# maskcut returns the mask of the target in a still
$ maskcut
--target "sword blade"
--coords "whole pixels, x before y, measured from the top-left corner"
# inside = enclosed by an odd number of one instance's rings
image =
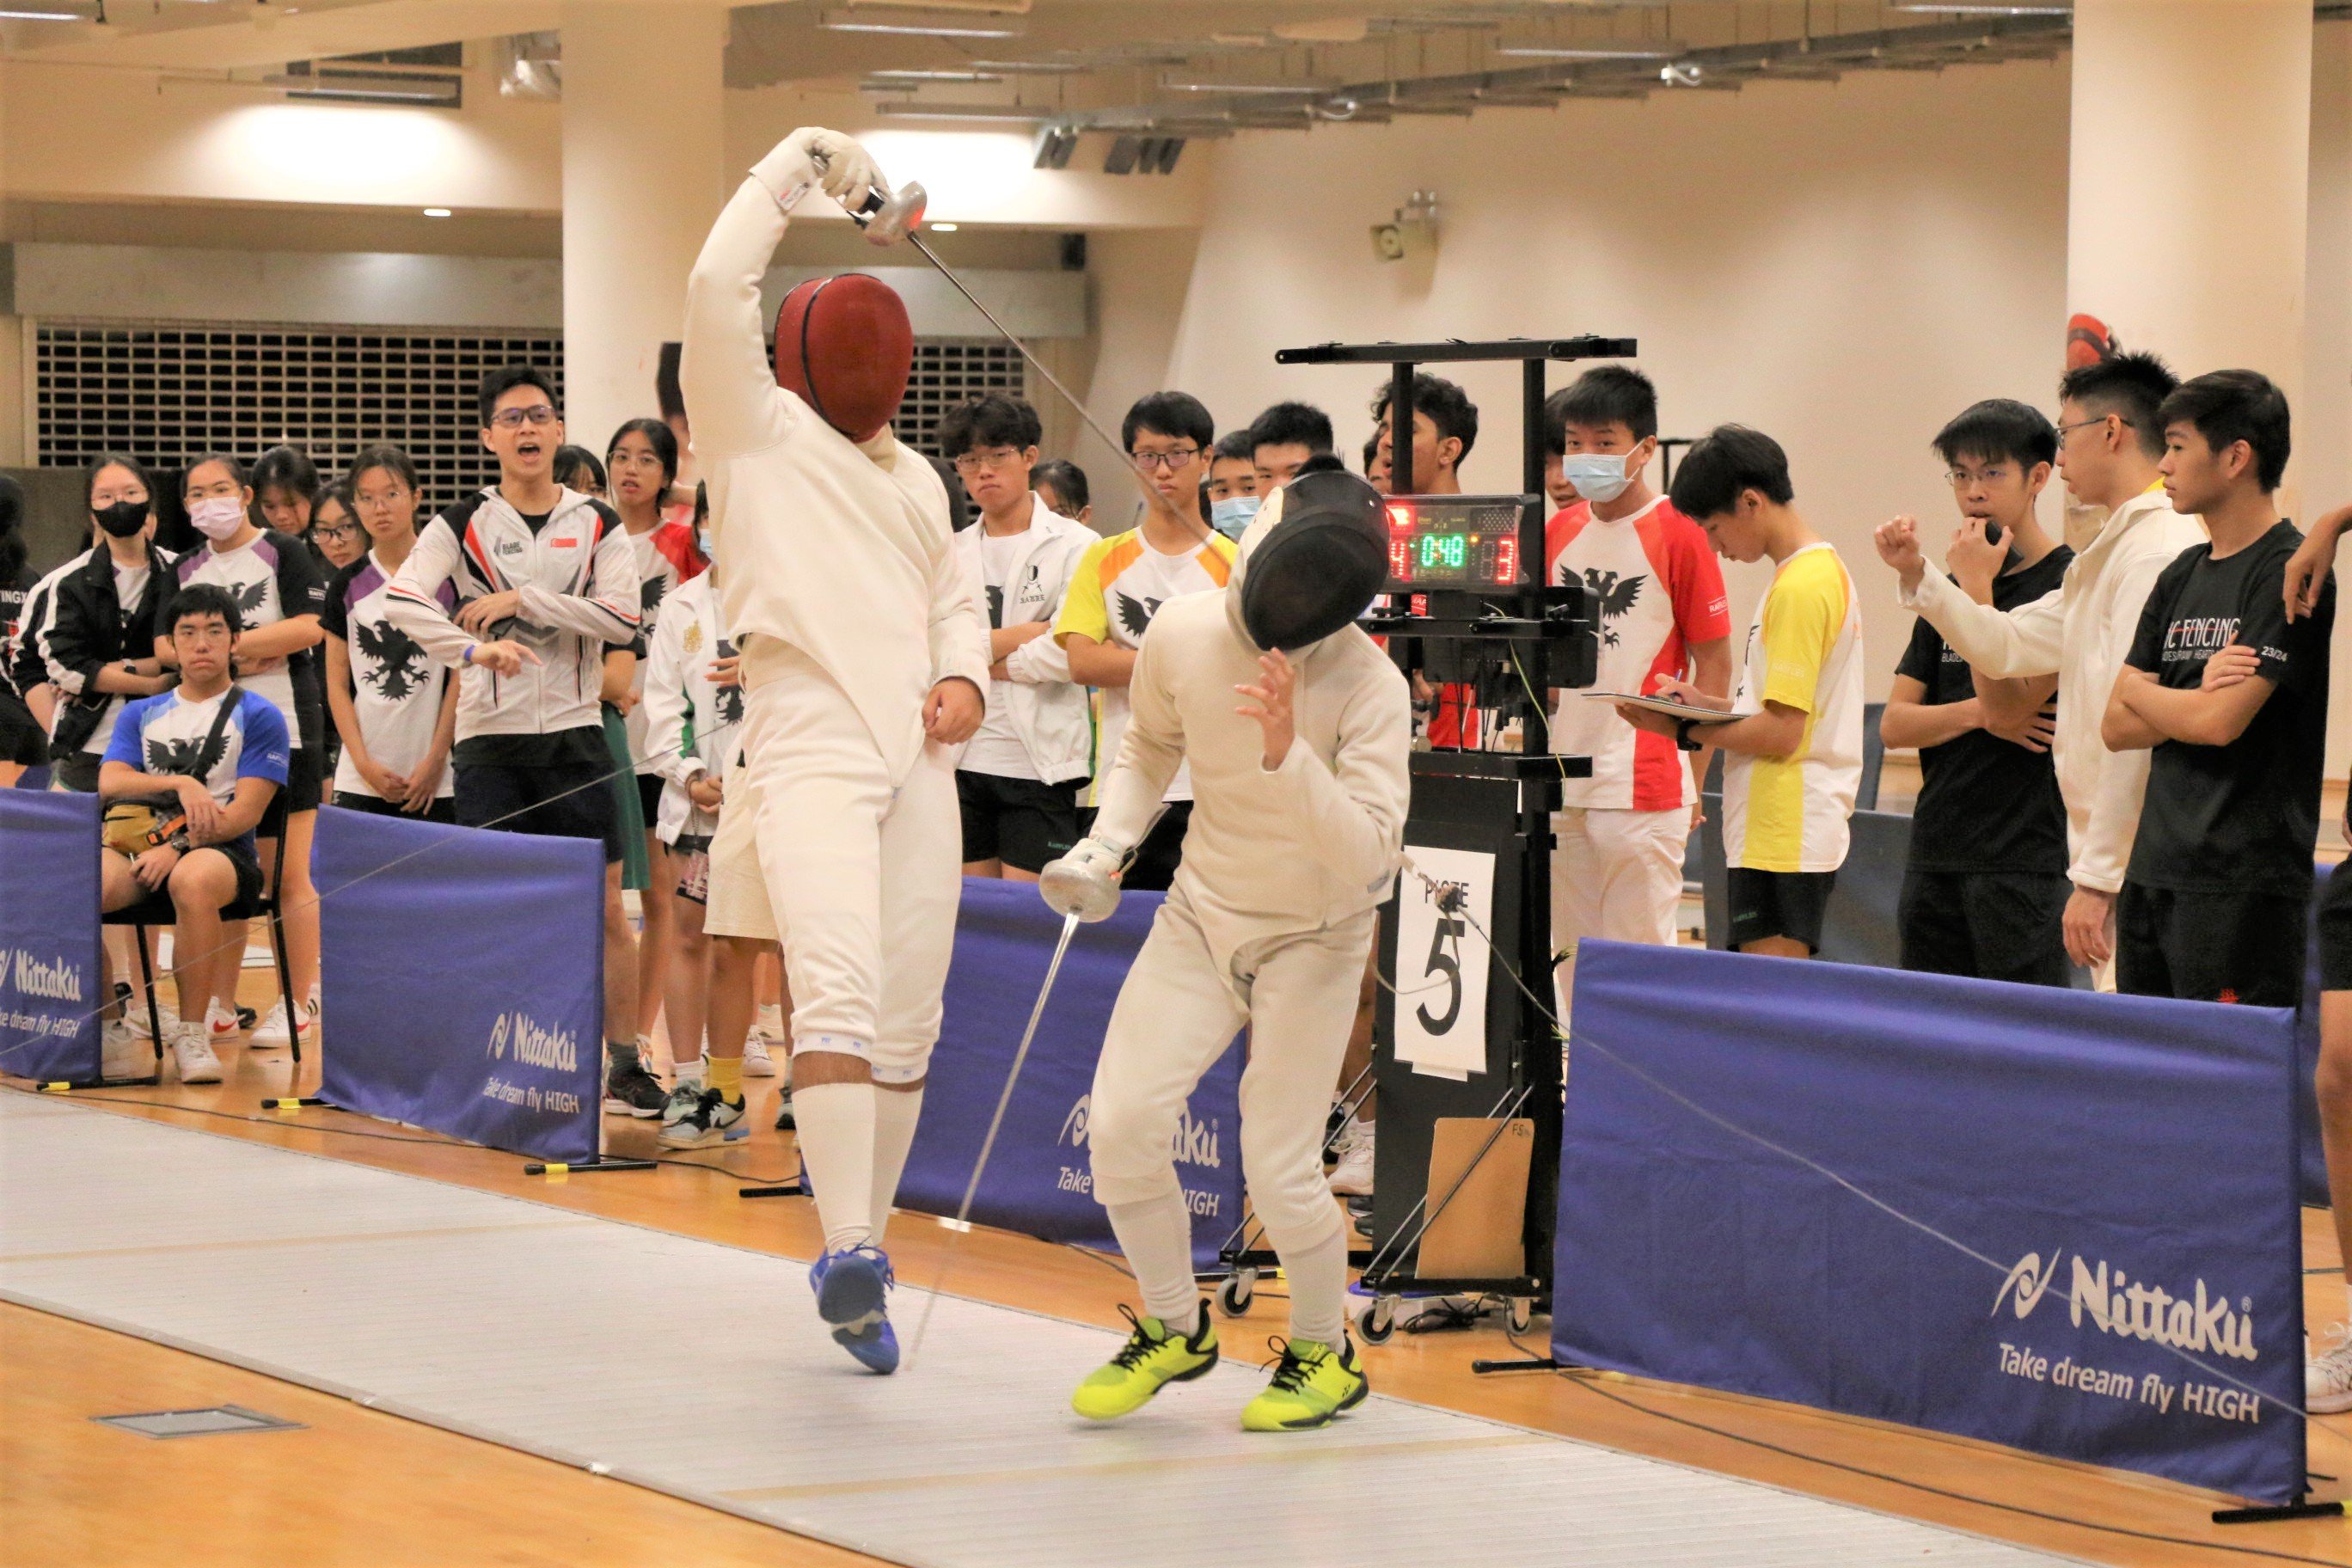
[[[971,1175],[961,1201],[950,1241],[939,1272],[928,1290],[904,1359],[911,1365],[924,1340],[934,1308],[945,1288],[970,1223],[969,1217],[996,1140],[1066,953],[1080,922],[1076,913],[1066,917],[1045,977],[1016,1050]]]

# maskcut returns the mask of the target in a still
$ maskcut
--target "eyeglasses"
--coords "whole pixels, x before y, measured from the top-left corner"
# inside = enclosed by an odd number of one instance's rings
[[[2133,428],[2132,422],[2116,415],[2108,415],[2083,420],[2069,424],[2060,424],[2055,426],[2056,434],[2062,441],[2073,431],[2105,424],[2107,420],[2114,419],[2124,428]]]
[[[953,465],[960,475],[973,476],[986,470],[1008,467],[1017,463],[1022,452],[1009,447],[966,453],[952,459]]]
[[[356,524],[314,526],[310,531],[313,538],[320,542],[346,542],[358,539],[363,531]]]
[[[1202,448],[1193,447],[1164,453],[1144,452],[1131,452],[1130,457],[1136,464],[1145,468],[1157,471],[1171,471],[1183,466],[1198,456]]]
[[[2011,477],[2013,470],[2005,466],[1996,465],[1973,473],[1958,468],[1948,469],[1946,476],[1948,483],[1956,489],[1979,483],[1987,485],[2000,485]]]
[[[527,423],[535,426],[547,426],[554,424],[558,417],[557,411],[550,405],[541,404],[529,406],[499,410],[491,416],[490,425],[509,431],[518,429]]]
[[[362,490],[353,495],[354,501],[360,508],[369,510],[383,510],[392,508],[409,496],[410,492],[403,487],[379,492]]]

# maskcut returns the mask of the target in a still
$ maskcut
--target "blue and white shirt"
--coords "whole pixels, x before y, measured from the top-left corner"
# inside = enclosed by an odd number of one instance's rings
[[[240,778],[261,778],[282,789],[287,783],[290,746],[287,722],[268,699],[239,687],[231,687],[205,700],[185,700],[176,689],[130,702],[122,709],[102,761],[123,763],[148,774],[194,776],[222,703],[234,695],[236,704],[223,732],[220,753],[202,778],[207,792],[225,805],[233,802]],[[254,837],[250,832],[236,841],[251,853]]]

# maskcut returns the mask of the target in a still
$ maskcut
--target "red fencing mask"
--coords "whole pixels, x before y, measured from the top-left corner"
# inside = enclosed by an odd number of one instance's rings
[[[798,395],[834,428],[855,441],[868,440],[891,423],[904,395],[911,366],[913,334],[905,303],[888,285],[866,274],[848,274],[802,282],[785,296],[776,321],[773,361],[777,383]]]

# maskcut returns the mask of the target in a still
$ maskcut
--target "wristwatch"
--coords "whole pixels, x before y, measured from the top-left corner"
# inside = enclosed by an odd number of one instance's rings
[[[1679,750],[1687,752],[1696,752],[1703,749],[1703,743],[1693,737],[1692,729],[1699,721],[1690,718],[1677,720],[1675,738]]]

